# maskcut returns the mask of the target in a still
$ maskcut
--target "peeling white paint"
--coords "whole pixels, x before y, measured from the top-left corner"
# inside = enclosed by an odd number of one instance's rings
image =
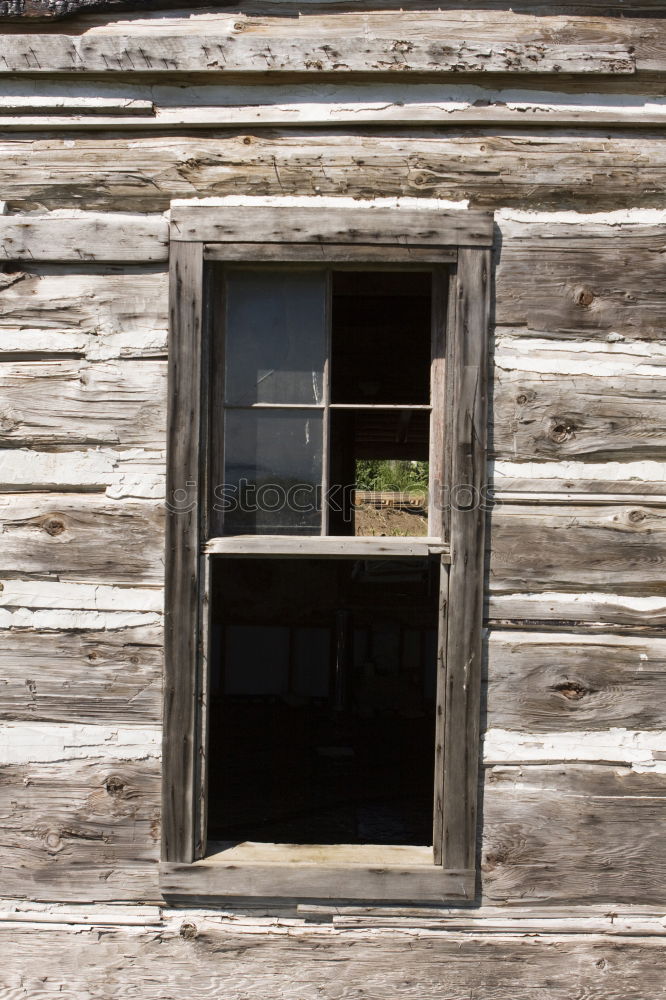
[[[564,211],[541,211],[510,208],[501,208],[495,211],[495,222],[520,223],[546,223],[552,225],[605,225],[609,226],[628,225],[666,225],[666,209],[632,208],[592,213],[582,213],[570,210]]]
[[[371,199],[358,199],[347,197],[312,195],[303,196],[271,195],[230,195],[221,197],[185,199],[173,199],[171,206],[250,207],[292,207],[393,209],[418,210],[430,211],[435,210],[464,210],[468,208],[469,200],[453,201],[431,198],[395,197],[379,197]]]
[[[166,456],[164,451],[151,452],[141,449],[114,450],[106,448],[90,448],[78,451],[42,452],[29,449],[8,449],[0,453],[0,489],[15,491],[57,490],[62,491],[83,489],[104,492],[112,499],[128,498],[163,499],[165,494]]]
[[[521,371],[548,374],[604,376],[664,376],[666,372],[666,343],[652,342],[648,345],[642,342],[604,341],[552,341],[547,339],[516,337],[501,335],[495,341],[494,365],[496,369]]]
[[[99,631],[158,625],[162,624],[162,616],[158,613],[126,612],[98,612],[86,610],[17,608],[13,609],[0,608],[0,629],[25,629],[58,632],[90,630]]]
[[[489,729],[483,737],[482,755],[485,766],[516,763],[547,763],[566,762],[570,763],[599,762],[617,763],[631,768],[636,771],[666,774],[666,731],[639,731],[620,728],[612,728],[604,731],[579,731],[548,733],[521,733],[500,729]]]
[[[666,596],[646,596],[620,595],[610,593],[592,592],[577,593],[548,591],[543,593],[528,593],[497,594],[492,596],[492,604],[497,610],[504,602],[510,606],[517,601],[524,605],[534,604],[542,606],[549,602],[555,605],[559,602],[572,606],[578,604],[586,606],[597,606],[601,608],[616,604],[641,614],[656,613],[662,614],[666,613]]]
[[[630,481],[655,483],[666,483],[666,463],[650,461],[593,463],[571,461],[561,462],[515,462],[491,460],[488,465],[494,480],[494,488],[502,490],[502,479],[513,480],[538,480],[542,479],[560,480],[564,483],[580,481]]]
[[[16,765],[32,763],[45,763],[68,760],[100,758],[111,761],[157,759],[161,758],[162,731],[160,727],[113,727],[98,725],[72,725],[49,723],[21,723],[0,724],[0,765]]]
[[[17,608],[77,610],[163,612],[163,588],[136,587],[32,580],[9,579],[4,581],[0,597],[0,607]]]

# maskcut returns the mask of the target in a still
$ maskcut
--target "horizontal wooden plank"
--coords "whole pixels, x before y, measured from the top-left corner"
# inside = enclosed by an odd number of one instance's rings
[[[0,351],[2,355],[43,356],[63,354],[104,359],[120,357],[166,357],[167,304],[167,279],[165,266],[110,266],[83,264],[37,264],[24,262],[18,267],[4,270],[0,277]]]
[[[392,244],[403,246],[453,245],[492,246],[494,235],[492,214],[470,211],[420,210],[369,208],[285,206],[251,206],[217,205],[213,203],[176,202],[171,208],[171,239],[177,241],[199,240],[225,243],[248,242],[269,243]]]
[[[204,256],[207,261],[295,261],[313,263],[329,262],[348,263],[362,263],[375,262],[407,265],[423,263],[453,263],[457,258],[457,252],[452,249],[413,247],[391,247],[362,244],[358,245],[310,244],[281,244],[277,251],[275,244],[265,243],[233,243],[205,244]]]
[[[541,460],[614,461],[666,460],[666,406],[663,399],[663,374],[629,376],[624,373],[614,374],[606,369],[604,355],[590,356],[590,368],[596,365],[599,374],[506,371],[496,364],[492,418],[492,449],[498,459],[534,462]]]
[[[666,849],[662,829],[666,818],[666,774],[643,774],[624,768],[591,764],[581,765],[566,764],[541,767],[495,767],[487,774],[484,794],[482,871],[484,900],[494,903],[523,904],[528,896],[532,904],[594,903],[663,903],[662,883],[666,867]]]
[[[0,666],[0,718],[63,723],[116,723],[159,724],[161,716],[162,630],[160,626],[146,625],[100,631],[8,630],[0,633],[3,656]]]
[[[349,12],[344,17],[255,18],[236,13],[202,17],[136,20],[130,32],[124,22],[91,26],[79,34],[13,34],[0,40],[0,71],[6,73],[84,72],[89,73],[150,72],[154,75],[209,72],[242,73],[291,72],[311,74],[326,73],[478,73],[483,72],[540,73],[633,74],[636,70],[635,44],[656,31],[649,23],[642,34],[603,23],[592,39],[583,32],[572,38],[571,25],[556,18],[528,17],[506,13],[503,18],[490,16],[485,23],[463,15],[395,12],[359,15]]]
[[[166,448],[166,361],[122,361],[90,364],[76,360],[66,361],[4,363],[0,368],[0,441],[9,446],[28,444],[40,448],[62,445],[114,445],[126,447]]]
[[[346,1000],[362,982],[368,1000],[399,996],[404,1000],[421,1000],[442,995],[449,1000],[562,1000],[571,996],[572,982],[586,1000],[662,1000],[663,938],[609,938],[597,934],[553,935],[443,931],[363,930],[281,920],[229,921],[212,913],[178,911],[163,929],[152,926],[145,929],[100,926],[71,928],[0,924],[5,953],[2,970],[10,989],[38,997],[46,985],[67,994],[71,1000],[86,1000],[94,990],[104,990],[105,1000],[122,1000],[130,982],[144,1000],[191,1000],[192,993],[224,995],[225,1000],[276,1000]]]
[[[306,558],[327,557],[355,558],[396,557],[426,557],[431,554],[446,555],[446,551],[439,538],[421,537],[367,537],[327,536],[299,537],[256,535],[245,535],[214,538],[208,541],[205,548],[209,554],[258,556],[289,556]]]
[[[166,899],[192,902],[227,897],[350,899],[444,901],[448,899],[463,903],[474,898],[476,875],[474,871],[444,871],[433,864],[408,867],[387,865],[367,867],[360,864],[337,865],[296,863],[291,864],[223,862],[219,856],[192,864],[164,863],[160,865],[160,888]]]
[[[528,733],[603,730],[614,727],[638,730],[666,729],[666,710],[662,696],[666,673],[666,639],[648,636],[578,635],[564,632],[534,633],[492,631],[487,646],[486,726]]]
[[[490,553],[490,589],[493,596],[515,592],[541,593],[547,598],[548,592],[602,592],[620,595],[666,595],[662,565],[666,552],[666,510],[629,504],[615,507],[599,506],[498,504],[491,515],[488,542]]]
[[[503,247],[496,274],[497,304],[497,323],[519,331],[539,331],[538,336],[570,337],[611,334],[617,339],[661,339],[666,321],[666,291],[657,276],[661,274],[660,255],[666,233],[666,225],[661,213],[651,219],[650,213],[644,213],[644,218],[612,214],[608,217],[545,217],[533,222],[509,212],[499,221],[503,236]]]
[[[56,212],[40,216],[0,216],[0,260],[12,261],[25,260],[90,262],[103,261],[166,261],[168,254],[168,227],[165,219],[159,217],[113,214],[93,215],[82,212]]]
[[[628,502],[635,495],[639,503],[641,496],[650,497],[659,503],[666,492],[666,463],[654,460],[622,461],[609,460],[604,462],[569,460],[564,461],[516,462],[503,460],[491,460],[491,482],[494,495],[553,495],[554,501],[567,496],[578,497],[583,503],[588,497],[603,494],[616,497],[620,502]]]
[[[3,764],[0,786],[0,854],[3,870],[3,896],[41,900],[133,900],[149,902],[158,899],[157,874],[159,851],[160,776],[155,761],[92,760],[60,760],[42,764]]]
[[[0,572],[6,577],[24,577],[28,575],[62,581],[116,584],[128,583],[161,585],[163,581],[163,503],[150,501],[114,501],[91,494],[21,494],[0,496],[0,517],[2,521],[2,545],[0,549]]]
[[[330,195],[366,198],[375,195],[466,199],[483,209],[504,206],[602,211],[639,206],[663,207],[662,193],[666,182],[666,151],[660,131],[599,133],[565,129],[522,128],[517,134],[509,128],[437,129],[413,128],[408,135],[349,126],[326,131],[319,129],[219,129],[191,135],[136,133],[113,132],[102,135],[34,135],[0,139],[0,187],[11,211],[74,208],[112,212],[163,212],[172,199],[232,195]],[[650,246],[635,239],[619,252],[620,235],[615,231],[604,245],[609,249],[606,272],[596,255],[569,253],[569,272],[562,277],[559,266],[552,279],[544,262],[537,269],[547,305],[561,282],[574,281],[573,288],[594,278],[596,267],[614,284],[623,273],[623,282],[609,286],[634,293],[637,281],[644,295],[624,301],[618,291],[613,297],[619,311],[609,330],[624,317],[649,314],[662,298],[660,283],[641,278],[641,260],[631,259],[637,251],[645,255],[650,274],[659,266],[658,253],[647,259]],[[512,294],[517,304],[539,305],[536,283],[527,281],[522,269]],[[583,310],[573,301],[568,309],[572,317],[583,313],[582,328],[595,328],[594,318],[603,298],[594,309]],[[511,325],[506,300],[499,292],[498,321]],[[601,319],[611,322],[611,304]],[[520,258],[509,266],[519,268]]]

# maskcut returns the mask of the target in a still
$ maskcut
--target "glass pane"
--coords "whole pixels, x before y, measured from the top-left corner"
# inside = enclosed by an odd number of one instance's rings
[[[428,534],[429,468],[429,436],[430,414],[424,410],[359,409],[331,410],[331,448],[329,504],[329,530],[333,535],[390,536],[415,536]]]
[[[322,439],[322,411],[246,410],[227,410],[225,420],[225,480],[223,496],[215,495],[223,513],[225,534],[319,534],[321,519]]]
[[[231,270],[227,275],[226,342],[226,402],[235,405],[264,403],[321,404],[323,391],[323,373],[326,350],[326,277],[323,271],[295,271]]]

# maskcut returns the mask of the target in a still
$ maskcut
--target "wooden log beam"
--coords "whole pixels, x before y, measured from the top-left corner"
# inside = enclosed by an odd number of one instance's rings
[[[634,772],[631,768],[588,764],[555,764],[541,767],[494,767],[487,773],[485,786],[482,871],[484,899],[489,903],[522,904],[528,894],[531,902],[545,905],[594,901],[609,904],[626,902],[663,903],[662,883],[666,870],[666,853],[662,831],[666,815],[666,775]]]
[[[638,730],[666,730],[666,709],[662,695],[666,674],[666,639],[651,636],[585,635],[556,631],[552,633],[524,632],[493,630],[487,643],[487,727],[524,733],[571,732],[573,743],[582,730],[601,731],[616,727]]]
[[[381,195],[465,199],[480,208],[515,207],[599,212],[640,206],[662,208],[666,180],[666,146],[660,132],[585,134],[551,130],[494,131],[480,127],[474,131],[418,129],[408,135],[360,132],[358,127],[328,132],[278,130],[251,132],[215,130],[190,136],[166,135],[120,133],[0,138],[0,188],[11,212],[77,208],[105,212],[166,212],[172,199],[237,195],[326,195],[365,198]],[[627,229],[621,234],[629,238],[621,270],[632,283],[637,280],[644,262],[631,260],[632,251],[650,248]],[[593,266],[597,258],[584,253],[574,257],[574,247],[587,251],[576,239],[565,257],[563,244],[549,248],[571,263],[572,271],[585,270],[585,259]],[[660,281],[648,287],[643,281],[645,296],[626,302],[622,312],[645,310],[659,293]],[[144,241],[127,216],[128,237],[119,248],[131,261]],[[547,308],[554,283],[568,277],[549,279],[543,266]],[[522,301],[536,294],[537,284],[523,282]],[[597,311],[587,309],[586,326],[592,325]],[[595,250],[601,254],[608,241],[600,237]],[[512,237],[520,240],[526,225],[520,224]],[[618,248],[614,245],[608,262],[618,261]],[[544,252],[550,244],[541,238],[539,247]],[[80,260],[91,250],[82,244]],[[105,254],[103,238],[96,252]],[[109,227],[114,227],[113,216],[106,216]],[[533,249],[526,239],[523,252]],[[581,311],[573,302],[569,312]],[[659,263],[653,254],[651,270]],[[68,249],[69,260],[77,256]]]
[[[645,936],[610,938],[600,934],[529,934],[506,931],[498,933],[424,930],[406,933],[403,928],[374,928],[372,932],[317,924],[285,927],[281,921],[235,917],[233,927],[221,915],[173,911],[166,927],[128,928],[100,925],[72,928],[0,923],[0,936],[6,941],[3,973],[10,989],[38,996],[46,976],[48,984],[74,1000],[85,1000],[97,989],[108,1000],[123,1000],[129,981],[143,1000],[191,1000],[192,992],[210,991],[229,1000],[276,1000],[346,1000],[361,984],[371,1000],[400,995],[401,1000],[418,1000],[440,994],[451,1000],[491,997],[495,1000],[560,1000],[571,995],[572,986],[590,1000],[663,1000],[662,970],[663,938]]]
[[[661,564],[666,544],[666,510],[629,504],[620,506],[530,505],[503,503],[497,505],[491,514],[488,544],[490,555],[490,588],[493,596],[517,591],[532,592],[592,591],[631,595],[665,595]]]
[[[64,495],[16,493],[0,497],[0,516],[2,520],[2,545],[0,549],[0,572],[6,577],[29,576],[84,583],[92,580],[114,584],[161,585],[163,580],[163,548],[164,512],[162,503],[153,501],[112,501],[95,494]]]
[[[34,448],[76,444],[131,446],[164,449],[166,444],[166,361],[128,361],[87,364],[78,360],[58,361],[47,360],[9,363],[0,366],[0,440],[9,445],[29,445]]]
[[[640,31],[619,21],[583,22],[572,19],[506,13],[479,18],[478,14],[392,12],[357,14],[348,12],[343,16],[312,16],[293,18],[251,17],[236,13],[205,17],[170,18],[159,21],[136,19],[130,29],[126,21],[105,23],[77,33],[13,34],[0,37],[0,73],[142,73],[160,74],[216,72],[233,73],[303,73],[307,75],[365,73],[419,73],[606,74],[633,74],[638,67],[655,68],[654,43],[664,45],[658,22],[646,21]]]
[[[157,900],[158,894],[156,881],[159,850],[159,766],[155,759],[155,748],[126,746],[119,756],[111,756],[103,746],[112,736],[104,726],[89,726],[88,740],[98,735],[102,745],[66,752],[54,746],[61,735],[48,723],[41,727],[24,724],[30,762],[3,760],[3,779],[0,791],[0,819],[3,831],[0,853],[3,867],[3,894],[10,897],[62,900]],[[41,731],[50,742],[46,754],[48,759],[56,750],[60,758],[40,761],[39,739]],[[64,730],[62,739],[79,740],[84,733]],[[142,729],[134,730],[136,741],[142,740]]]
[[[165,261],[168,256],[168,228],[166,220],[160,217],[114,214],[96,215],[77,211],[63,212],[56,211],[49,215],[24,217],[7,215],[0,216],[0,261],[15,261],[22,260],[92,262],[106,261],[129,262]]]
[[[116,629],[63,631],[22,629],[4,630],[0,635],[4,655],[0,672],[0,715],[6,719],[60,723],[159,725],[161,716],[162,630],[160,626],[145,625]]]

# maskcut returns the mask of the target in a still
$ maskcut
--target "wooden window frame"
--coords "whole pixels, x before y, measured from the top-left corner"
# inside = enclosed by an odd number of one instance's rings
[[[470,902],[476,895],[476,846],[484,554],[488,343],[493,232],[493,215],[479,212],[361,208],[181,205],[171,207],[166,559],[165,566],[165,659],[161,889],[166,898],[188,900],[239,897]],[[223,854],[206,857],[205,749],[207,666],[207,615],[210,562],[214,554],[378,556],[437,553],[441,561],[440,640],[438,644],[434,816],[435,838],[430,858],[419,847],[387,861],[380,847],[378,864],[368,863],[365,847],[354,860],[336,861],[334,849],[324,864],[290,853],[258,860],[226,859]],[[436,269],[441,279],[433,282],[433,334],[443,349],[434,363],[433,397],[445,419],[432,435],[441,460],[436,463],[435,489],[456,487],[454,500],[443,512],[440,537],[407,539],[310,537],[288,540],[210,538],[208,512],[210,453],[208,422],[212,395],[210,317],[214,307],[205,279],[207,261],[404,266],[419,264]],[[449,271],[446,289],[441,278],[445,267]]]

